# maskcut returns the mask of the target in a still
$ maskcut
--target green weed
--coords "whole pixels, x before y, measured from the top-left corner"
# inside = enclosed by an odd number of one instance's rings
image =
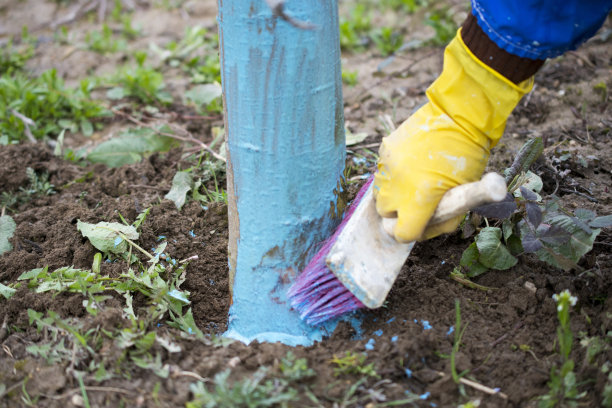
[[[612,407],[612,364],[608,361],[602,366],[601,370],[604,375],[607,375],[607,377],[603,392],[602,393],[602,405],[607,408]]]
[[[399,11],[403,12],[412,13],[424,7],[428,4],[428,0],[381,0],[380,3],[381,8],[388,8],[395,11]]]
[[[117,38],[113,33],[111,29],[107,24],[103,24],[101,31],[92,31],[86,34],[85,41],[89,50],[102,54],[112,53],[118,51],[125,50],[127,47],[127,42],[122,38]]]
[[[181,67],[190,77],[192,82],[198,84],[220,83],[220,63],[218,50],[219,46],[218,35],[210,33],[204,27],[187,27],[184,36],[179,42],[170,42],[163,49],[156,44],[150,46],[151,50],[163,63],[173,67]]]
[[[455,300],[455,312],[456,318],[455,325],[453,346],[452,351],[450,356],[451,370],[451,374],[454,382],[461,387],[463,386],[460,383],[461,378],[467,374],[467,370],[460,373],[457,373],[456,364],[456,356],[459,351],[460,346],[463,335],[468,325],[462,326],[461,319],[460,305],[459,300]],[[466,393],[462,392],[462,396]]]
[[[448,8],[440,8],[429,13],[426,18],[425,23],[433,28],[435,31],[434,37],[429,40],[430,43],[437,46],[443,46],[449,43],[455,35],[457,30],[457,25],[452,18],[452,14]]]
[[[331,361],[331,363],[335,365],[334,370],[334,376],[345,375],[363,375],[378,378],[380,378],[374,367],[374,363],[364,364],[367,356],[361,353],[354,353],[347,350],[345,356],[341,357],[334,355]]]
[[[401,47],[403,43],[403,38],[397,31],[390,27],[382,27],[370,34],[372,40],[376,46],[378,50],[382,56],[387,56],[391,55]]]
[[[6,136],[7,142],[20,141],[27,137],[31,139],[41,139],[47,137],[56,137],[64,129],[69,129],[73,132],[81,131],[84,135],[88,136],[92,134],[94,130],[93,120],[107,115],[107,111],[100,102],[92,100],[90,94],[93,88],[93,83],[88,80],[82,80],[79,87],[73,90],[65,87],[62,79],[58,77],[56,70],[52,69],[35,78],[28,78],[21,74],[5,75],[0,78],[0,135]]]
[[[545,408],[561,406],[578,406],[578,400],[585,396],[586,392],[579,392],[574,369],[574,361],[570,358],[573,342],[573,334],[570,327],[570,308],[576,305],[577,298],[571,295],[567,289],[562,292],[552,296],[557,305],[557,316],[559,321],[559,325],[557,329],[557,339],[560,358],[561,356],[561,366],[553,366],[550,375],[550,380],[548,384],[550,390],[548,394],[540,397],[538,405],[541,408]]]
[[[27,61],[33,54],[34,49],[33,46],[27,43],[23,43],[18,47],[14,46],[12,40],[11,39],[0,51],[0,76],[11,75],[23,69]]]
[[[294,354],[290,350],[286,355],[281,361],[279,367],[282,375],[285,380],[289,382],[295,382],[310,378],[316,375],[316,373],[313,369],[309,368],[307,364],[307,360],[303,358],[297,359]]]
[[[138,62],[137,66],[124,68],[114,75],[111,81],[115,86],[107,92],[107,97],[113,100],[117,100],[125,98],[132,98],[141,103],[148,104],[161,104],[166,105],[172,103],[172,98],[170,94],[165,91],[165,86],[163,74],[159,71],[153,68],[145,66],[144,63],[147,54],[139,56]]]
[[[343,70],[342,73],[342,79],[343,83],[349,86],[353,86],[357,85],[358,81],[358,79],[357,75],[358,75],[357,71],[347,71]]]
[[[0,208],[6,208],[11,209],[16,206],[26,203],[39,196],[52,195],[56,193],[54,185],[49,182],[49,175],[45,172],[38,174],[32,168],[28,167],[26,169],[26,173],[29,183],[28,187],[20,187],[19,191],[15,192],[2,192],[0,199]]]
[[[297,397],[297,390],[289,387],[287,381],[276,381],[268,376],[268,368],[260,367],[252,376],[230,385],[229,380],[230,370],[223,371],[215,375],[213,382],[212,390],[209,391],[202,381],[191,384],[190,389],[194,396],[193,400],[187,403],[187,408],[214,407],[226,407],[253,408],[277,406],[286,407]]]
[[[369,41],[368,34],[372,27],[371,19],[369,12],[363,4],[356,4],[351,10],[351,15],[347,17],[341,17],[339,25],[340,35],[340,43],[342,51],[353,52],[363,50]]]
[[[578,209],[571,213],[560,206],[558,198],[554,197],[545,202],[540,195],[543,185],[541,178],[528,170],[542,151],[543,146],[541,138],[534,138],[525,144],[518,153],[512,166],[504,171],[509,191],[505,201],[477,207],[464,223],[464,237],[475,233],[474,242],[463,252],[460,262],[460,267],[456,268],[454,276],[463,279],[461,269],[465,269],[465,278],[475,277],[491,269],[506,270],[517,264],[519,255],[534,254],[541,260],[563,270],[582,269],[577,263],[581,257],[592,249],[595,239],[604,227],[612,226],[612,216],[598,216],[592,210]],[[485,228],[478,227],[484,217]]]

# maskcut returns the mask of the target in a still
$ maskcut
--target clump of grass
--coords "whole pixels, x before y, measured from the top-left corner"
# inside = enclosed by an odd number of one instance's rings
[[[172,103],[172,98],[170,94],[165,91],[165,86],[163,74],[157,69],[144,65],[147,57],[145,53],[136,54],[137,66],[128,67],[121,69],[111,80],[116,86],[111,89],[107,92],[107,97],[116,100],[128,97],[132,98],[141,103],[148,104],[155,104],[157,103],[166,105]]]
[[[27,187],[22,187],[16,192],[2,192],[0,199],[0,208],[6,208],[11,209],[16,206],[28,202],[37,196],[51,195],[56,193],[54,185],[49,182],[49,176],[47,172],[36,173],[31,167],[26,168],[26,173],[29,183]]]
[[[85,41],[89,50],[102,54],[112,53],[118,51],[126,49],[127,45],[126,41],[122,38],[115,36],[110,28],[107,24],[103,24],[101,31],[92,31],[86,34]]]
[[[268,367],[261,367],[251,376],[236,381],[231,384],[229,378],[231,373],[229,369],[219,373],[215,376],[212,386],[208,387],[201,381],[191,384],[190,389],[194,396],[193,400],[187,403],[187,408],[214,407],[251,407],[255,408],[277,406],[284,407],[297,406],[292,404],[297,400],[298,391],[294,386],[312,377],[316,374],[312,369],[308,368],[306,359],[297,359],[292,352],[288,352],[279,365],[280,375],[274,375]]]
[[[360,375],[380,378],[376,371],[373,363],[365,364],[367,356],[362,353],[354,353],[347,350],[345,356],[339,357],[335,355],[330,362],[335,365],[334,370],[334,376],[347,375]]]
[[[378,50],[382,56],[388,56],[394,53],[401,47],[403,43],[403,39],[399,32],[395,30],[391,27],[382,27],[372,33],[370,37],[376,46]]]
[[[429,41],[432,45],[442,46],[448,44],[456,34],[457,29],[457,25],[454,21],[451,13],[448,8],[440,8],[429,13],[426,18],[425,23],[430,26],[435,30],[435,35]]]
[[[355,7],[351,9],[351,15],[346,17],[341,17],[339,26],[340,32],[340,43],[342,51],[355,52],[363,50],[368,43],[369,42],[368,35],[372,27],[371,17],[369,12],[364,5],[358,3]]]
[[[51,69],[34,78],[29,78],[19,72],[14,75],[3,75],[0,79],[0,134],[4,139],[4,144],[20,141],[28,138],[32,140],[58,136],[62,130],[68,128],[72,131],[79,131],[88,136],[92,134],[94,129],[94,120],[108,114],[101,102],[91,99],[91,93],[94,83],[86,79],[81,81],[80,86],[75,89],[66,88],[63,81],[57,74],[56,69]]]
[[[33,55],[33,47],[29,44],[22,44],[18,47],[13,45],[13,41],[11,39],[5,46],[0,49],[0,76],[11,75],[22,70],[26,62]]]

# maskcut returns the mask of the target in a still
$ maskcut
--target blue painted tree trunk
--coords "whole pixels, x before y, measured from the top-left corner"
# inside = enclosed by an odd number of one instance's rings
[[[286,13],[296,19],[311,24],[310,29],[299,28],[276,16],[264,0],[218,0],[218,16],[226,130],[230,237],[229,248],[230,283],[232,298],[227,335],[247,343],[254,340],[272,342],[278,341],[291,345],[306,345],[321,339],[325,329],[311,327],[302,322],[296,312],[290,310],[286,295],[287,289],[321,242],[333,231],[344,208],[339,195],[345,156],[345,148],[337,4],[337,0],[290,0],[285,3]]]

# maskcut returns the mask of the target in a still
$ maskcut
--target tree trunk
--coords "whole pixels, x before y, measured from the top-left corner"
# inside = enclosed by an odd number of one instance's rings
[[[341,183],[345,157],[345,147],[337,4],[336,0],[293,0],[286,2],[284,9],[289,17],[307,24],[292,23],[275,14],[264,0],[219,0],[219,31],[226,132],[229,217],[229,252],[230,286],[232,299],[227,336],[249,343],[253,340],[307,345],[321,338],[326,329],[311,327],[302,322],[287,302],[286,291],[306,262],[316,251],[316,245],[325,239],[335,228],[344,208]]]

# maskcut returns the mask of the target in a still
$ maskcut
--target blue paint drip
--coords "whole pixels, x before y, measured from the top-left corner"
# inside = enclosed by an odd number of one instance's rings
[[[386,323],[388,324],[396,320],[396,317],[393,317],[389,319]]]
[[[408,378],[412,378],[412,374],[413,374],[412,370],[411,370],[408,368],[406,368],[405,371],[405,373]]]
[[[366,342],[365,349],[368,350],[373,350],[374,348],[375,340],[372,338],[371,337],[367,343]]]
[[[395,336],[391,337],[391,342],[396,342],[398,340],[398,336]]]
[[[381,329],[379,329],[375,331],[374,330],[373,334],[379,337],[382,336],[383,332],[383,330]]]
[[[191,237],[196,237],[196,235],[193,230],[191,230],[190,229],[189,234]]]
[[[423,326],[424,330],[429,330],[433,328],[430,324],[429,321],[425,320],[421,320],[421,322]]]
[[[455,326],[451,325],[448,330],[446,334],[446,336],[448,336],[454,332],[454,327]]]
[[[252,341],[281,342],[290,345],[309,345],[334,331],[336,321],[315,328],[304,323],[288,305],[286,291],[315,249],[314,245],[330,235],[337,223],[330,216],[330,203],[336,203],[334,192],[342,175],[345,159],[345,150],[337,4],[335,0],[326,0],[314,3],[292,0],[285,2],[287,12],[301,21],[307,21],[317,27],[312,30],[303,30],[273,16],[266,2],[259,0],[224,0],[218,2],[223,94],[226,108],[230,227],[230,270],[234,277],[232,303],[226,336],[248,343]]]
[[[420,395],[419,398],[423,400],[424,400],[430,397],[430,392],[425,392],[425,393]]]

